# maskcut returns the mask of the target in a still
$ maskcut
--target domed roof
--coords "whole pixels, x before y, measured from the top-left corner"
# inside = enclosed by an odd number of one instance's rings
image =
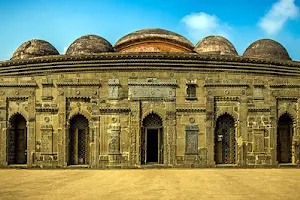
[[[279,43],[273,40],[269,39],[261,39],[252,43],[245,51],[243,55],[245,57],[268,58],[266,59],[276,59],[291,60],[288,53],[284,47]]]
[[[111,44],[105,39],[99,36],[95,35],[85,35],[75,40],[68,48],[66,52],[66,55],[71,55],[86,54],[90,54],[108,52],[113,52],[114,50]]]
[[[227,55],[234,56],[238,56],[238,54],[235,48],[230,41],[229,42],[226,38],[219,36],[208,36],[199,41],[195,47],[194,51],[200,54],[220,55]]]
[[[114,46],[116,50],[120,50],[127,46],[137,43],[148,41],[150,42],[153,41],[157,40],[162,41],[166,41],[177,45],[185,48],[190,51],[192,51],[194,47],[194,45],[188,40],[184,37],[176,33],[166,30],[158,28],[151,28],[147,29],[144,29],[133,32],[127,35],[126,35],[117,41]]]
[[[87,54],[99,53],[108,52],[112,52],[115,50],[114,49],[110,43],[105,39],[97,35],[85,35],[75,40],[68,48],[66,52],[66,55],[70,55]]]
[[[46,41],[37,39],[33,39],[25,42],[20,46],[17,49],[13,54],[11,58],[11,60],[22,59],[32,58],[36,57],[54,55],[59,55],[59,53],[53,45]]]

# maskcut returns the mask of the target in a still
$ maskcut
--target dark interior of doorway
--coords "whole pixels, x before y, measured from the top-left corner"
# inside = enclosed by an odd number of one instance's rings
[[[279,119],[277,133],[277,157],[278,163],[291,163],[292,161],[292,145],[293,129],[292,131],[293,122],[291,118],[290,118],[288,114],[283,114]]]
[[[147,132],[147,163],[158,163],[158,129],[148,129]]]

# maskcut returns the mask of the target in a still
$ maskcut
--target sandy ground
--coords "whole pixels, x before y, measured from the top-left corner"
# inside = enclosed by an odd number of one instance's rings
[[[195,169],[135,170],[27,170],[5,169],[0,171],[0,199],[98,199],[102,200],[111,199],[126,199],[130,200],[141,199],[200,199],[252,199],[250,200],[258,199],[295,199],[300,200],[300,169]]]

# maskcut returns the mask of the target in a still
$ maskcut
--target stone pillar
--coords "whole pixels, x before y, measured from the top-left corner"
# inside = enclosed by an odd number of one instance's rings
[[[247,96],[243,94],[246,91],[242,91],[242,96],[241,95],[240,102],[239,113],[239,117],[237,125],[238,133],[239,133],[237,136],[237,146],[239,151],[239,155],[237,163],[239,166],[243,166],[246,165],[246,158],[247,152],[243,152],[246,150],[245,145],[245,141],[248,141],[247,121],[248,112],[247,101]]]
[[[7,121],[1,121],[0,124],[0,135],[1,133],[0,138],[1,139],[0,146],[1,144],[0,149],[0,166],[6,166],[8,165],[7,160],[7,149],[6,151],[7,147],[6,148],[7,144]]]
[[[36,138],[36,134],[35,132],[36,128],[36,124],[35,119],[36,121],[35,110],[35,98],[34,96],[30,96],[28,99],[28,110],[31,112],[28,112],[28,120],[26,125],[27,127],[27,163],[30,167],[34,165],[35,160]]]
[[[100,112],[97,103],[99,100],[98,92],[94,92],[94,96],[91,99],[91,109],[92,119],[91,117],[92,122],[90,128],[90,132],[91,132],[90,136],[91,150],[91,155],[90,164],[92,168],[98,168],[99,166],[100,145]]]
[[[213,166],[215,165],[214,156],[214,129],[215,124],[214,120],[217,120],[215,119],[214,118],[214,97],[212,96],[207,96],[206,99],[206,138],[207,154],[207,166]]]
[[[61,91],[59,91],[58,101],[58,137],[57,135],[58,141],[58,148],[57,146],[58,152],[58,164],[61,166],[66,166],[67,164],[67,136],[67,132],[68,128],[66,118],[66,99],[64,95],[64,93],[61,89]]]
[[[173,165],[177,163],[175,163],[176,157],[176,115],[175,106],[171,106],[174,108],[171,110],[167,111],[167,117],[166,124],[164,124],[166,131],[167,131],[165,136],[163,136],[167,139],[165,139],[166,143],[164,143],[165,153],[164,157],[165,157],[164,163],[168,165]]]
[[[141,124],[141,114],[140,101],[133,101],[131,102],[130,103],[130,107],[131,111],[130,116],[130,157],[130,164],[133,165],[140,165],[141,163],[141,151],[140,144]]]
[[[278,164],[277,157],[277,121],[278,123],[277,114],[277,101],[275,97],[271,96],[270,97],[270,134],[270,146],[271,160],[270,164],[272,165],[276,165]]]

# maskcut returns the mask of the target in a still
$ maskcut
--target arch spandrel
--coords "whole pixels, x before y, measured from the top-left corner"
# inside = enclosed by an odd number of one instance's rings
[[[215,118],[216,122],[218,119],[218,118],[222,116],[227,114],[228,115],[232,117],[235,123],[239,122],[238,121],[238,115],[237,114],[232,112],[226,112],[228,111],[224,112],[217,112]]]
[[[143,126],[143,121],[146,117],[151,115],[154,114],[160,117],[161,120],[163,125],[165,125],[165,118],[166,114],[164,114],[164,112],[157,110],[152,110],[148,111],[145,111],[147,112],[143,113],[141,122],[141,126]]]
[[[163,121],[161,117],[157,114],[153,112],[154,113],[150,113],[143,118],[142,122],[142,126],[145,127],[163,127]],[[154,119],[149,119],[151,117]]]
[[[9,115],[8,118],[8,122],[11,122],[14,116],[15,117],[17,115],[21,115],[26,121],[26,122],[30,121],[27,119],[29,119],[28,114],[26,111],[19,110],[18,112],[14,112]]]
[[[277,123],[278,123],[280,118],[285,115],[289,116],[290,117],[292,121],[294,126],[295,126],[297,121],[296,118],[297,120],[296,116],[295,118],[296,114],[295,112],[281,111],[282,112],[278,113]]]
[[[92,120],[91,120],[92,118],[91,113],[88,111],[84,109],[80,108],[75,108],[71,110],[67,121],[69,126],[70,124],[71,119],[77,115],[82,115],[87,119],[90,124]]]

